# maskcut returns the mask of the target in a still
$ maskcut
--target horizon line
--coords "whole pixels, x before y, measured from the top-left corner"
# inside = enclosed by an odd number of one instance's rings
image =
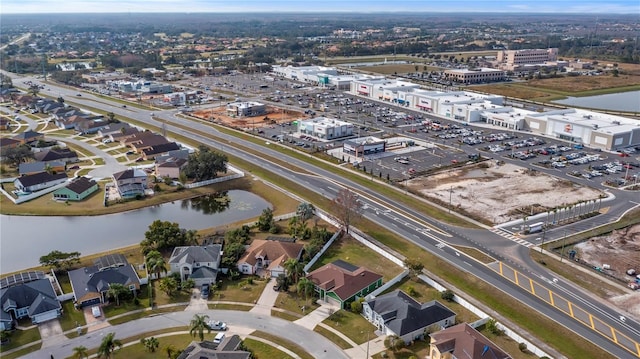
[[[246,12],[236,11],[189,11],[185,12],[181,11],[129,11],[107,12],[9,12],[3,12],[0,16],[5,15],[50,15],[79,14],[105,15],[126,14],[229,14],[241,14],[245,15],[250,14],[340,14],[371,15],[404,14],[409,15],[422,14],[498,14],[527,14],[560,15],[574,14],[581,15],[618,15],[637,16],[637,14],[633,14],[626,12],[579,12],[569,11],[563,12],[549,10],[547,11],[516,11],[476,10],[464,11],[446,10],[418,11],[401,10],[395,11],[372,11],[368,12],[362,11],[309,11],[299,10],[295,11],[277,10],[268,11],[263,11]]]

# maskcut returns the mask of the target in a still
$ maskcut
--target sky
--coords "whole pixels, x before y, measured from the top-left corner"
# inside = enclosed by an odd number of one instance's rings
[[[275,13],[290,12],[360,12],[364,13],[397,12],[499,12],[503,13],[524,12],[549,13],[636,14],[640,17],[640,0],[448,0],[405,0],[401,1],[379,0],[207,0],[133,0],[126,1],[117,0],[0,0],[0,13],[6,14],[25,13],[117,13],[162,12],[194,13],[205,12],[212,13],[235,12],[271,12]]]

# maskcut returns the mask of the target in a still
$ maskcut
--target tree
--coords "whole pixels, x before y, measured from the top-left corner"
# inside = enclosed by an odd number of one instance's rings
[[[170,344],[164,348],[165,353],[167,354],[167,358],[170,359],[172,359],[177,352],[178,354],[178,351],[176,347],[174,345]]]
[[[207,324],[209,317],[206,315],[201,315],[195,314],[190,323],[190,330],[189,332],[192,337],[194,337],[197,335],[201,342],[204,340],[204,330],[206,329],[209,334],[211,330]]]
[[[113,353],[117,351],[118,349],[122,347],[122,342],[115,338],[115,333],[108,333],[103,339],[98,349],[97,354],[98,358],[104,358],[108,359],[112,358]]]
[[[119,306],[119,297],[125,294],[128,294],[129,290],[123,284],[117,283],[109,283],[109,288],[107,292],[108,297],[112,298],[116,300],[116,306]]]
[[[201,145],[195,153],[189,155],[188,162],[184,169],[184,173],[188,178],[192,178],[196,181],[201,181],[216,178],[218,173],[221,172],[226,173],[227,169],[226,164],[228,160],[226,155],[212,151],[207,147]]]
[[[86,347],[82,346],[76,346],[78,347],[74,347],[73,349],[74,355],[73,353],[73,358],[79,359],[88,358],[88,350]]]
[[[358,198],[358,195],[349,189],[344,188],[339,191],[336,198],[332,201],[336,212],[338,220],[348,235],[349,232],[349,227],[360,215],[362,210],[362,206]]]
[[[166,293],[170,298],[174,293],[175,293],[179,286],[178,282],[175,278],[171,277],[164,277],[166,278],[162,278],[159,285],[159,289]]]
[[[304,223],[315,215],[315,210],[316,210],[313,204],[308,203],[304,202],[306,203],[302,203],[297,207],[296,212],[296,214]]]
[[[302,277],[297,283],[297,293],[300,294],[304,294],[305,298],[305,303],[306,301],[307,303],[309,294],[312,294],[314,289],[314,285],[312,281],[311,281],[305,277]]]
[[[153,251],[149,251],[145,257],[145,264],[148,272],[156,275],[156,279],[159,279],[161,273],[167,273],[167,265],[165,260],[161,253],[155,250],[151,250]]]
[[[149,226],[149,228],[145,233],[145,238],[141,243],[142,250],[145,254],[152,250],[162,251],[164,249],[171,248],[178,246],[185,245],[187,240],[187,230],[180,228],[178,223],[166,221],[156,220]]]
[[[283,266],[286,272],[286,274],[290,281],[294,283],[298,282],[298,278],[304,273],[304,266],[297,259],[293,258],[289,258],[284,262]]]
[[[420,274],[421,274],[422,270],[423,270],[424,266],[420,261],[416,259],[406,258],[404,262],[405,267],[409,270],[412,276],[416,276]]]
[[[57,102],[61,104],[64,104],[65,101],[63,97],[61,96],[60,95],[57,99]]]
[[[455,295],[454,292],[449,289],[447,289],[441,293],[441,298],[446,301],[451,302],[453,301]]]
[[[61,270],[68,270],[75,264],[79,263],[80,252],[62,252],[57,250],[53,250],[48,254],[40,257],[40,264],[49,267],[57,272]]]
[[[112,112],[108,112],[107,115],[108,123],[115,123],[116,121],[115,114]]]
[[[35,84],[34,84],[30,86],[28,90],[28,93],[35,97],[39,94],[40,90],[40,89],[39,85]]]
[[[2,148],[0,152],[9,164],[17,168],[23,162],[27,162],[27,160],[33,158],[33,153],[28,145],[24,144],[14,148]]]
[[[261,215],[258,220],[257,225],[257,226],[260,231],[269,231],[269,230],[272,226],[276,226],[273,217],[273,211],[271,208],[267,208],[263,210]]]
[[[141,338],[140,343],[144,346],[147,351],[151,352],[155,352],[158,347],[159,347],[159,343],[158,339],[152,336],[153,337],[145,338]]]

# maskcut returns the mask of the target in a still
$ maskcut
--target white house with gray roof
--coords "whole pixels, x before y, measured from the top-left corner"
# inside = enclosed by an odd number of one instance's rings
[[[363,315],[381,331],[386,335],[396,335],[401,338],[407,343],[423,337],[425,328],[432,326],[437,326],[439,330],[455,324],[455,313],[437,301],[436,300],[421,304],[404,292],[397,289],[396,291],[374,298],[363,303]]]
[[[22,283],[18,283],[0,289],[0,303],[1,307],[0,316],[0,330],[7,330],[12,329],[15,321],[22,318],[27,317],[31,319],[32,323],[36,324],[57,318],[61,315],[61,306],[54,291],[51,281],[47,278],[43,278]]]
[[[206,284],[215,284],[221,260],[221,245],[217,244],[203,246],[180,246],[175,248],[169,260],[170,272],[179,274],[182,281],[189,279],[193,279],[197,287]]]

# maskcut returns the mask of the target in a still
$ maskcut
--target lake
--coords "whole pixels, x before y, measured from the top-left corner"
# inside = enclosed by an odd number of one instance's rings
[[[632,112],[640,112],[640,91],[629,91],[631,92],[626,92],[593,96],[581,97],[570,97],[564,100],[553,101],[553,103],[561,104],[569,106],[574,106],[585,107],[595,109]]]
[[[39,258],[55,249],[64,252],[78,251],[83,255],[87,255],[140,243],[149,225],[155,220],[178,222],[181,228],[198,230],[222,225],[256,217],[260,215],[264,209],[271,206],[267,201],[250,192],[239,190],[229,190],[224,197],[201,197],[191,200],[182,200],[151,207],[121,213],[96,216],[26,216],[0,215],[0,273],[6,273],[32,267],[39,265]]]

